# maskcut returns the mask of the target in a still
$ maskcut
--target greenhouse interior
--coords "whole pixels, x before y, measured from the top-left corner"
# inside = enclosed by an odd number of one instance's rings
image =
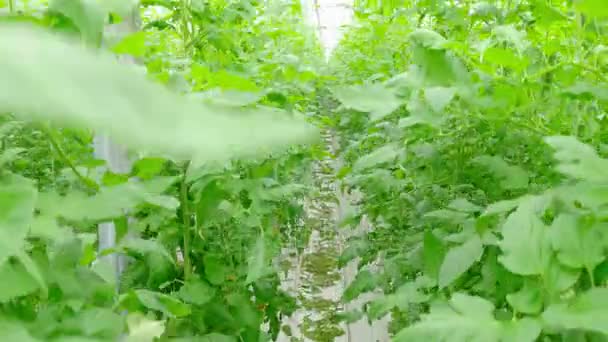
[[[333,342],[608,342],[608,0],[0,0],[0,342]]]

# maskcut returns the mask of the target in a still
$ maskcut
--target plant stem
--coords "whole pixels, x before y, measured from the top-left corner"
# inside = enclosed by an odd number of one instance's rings
[[[190,244],[190,228],[191,224],[190,219],[190,214],[188,206],[188,185],[186,179],[190,161],[187,161],[184,166],[183,171],[184,174],[181,182],[180,197],[181,206],[182,210],[183,230],[183,248],[184,270],[184,279],[187,281],[191,276]]]
[[[47,136],[52,146],[57,153],[60,159],[62,159],[75,174],[80,181],[86,186],[95,192],[99,190],[99,186],[98,184],[82,174],[76,167],[72,161],[67,155],[64,151],[59,142],[57,138],[50,127],[44,124],[41,127],[43,131]]]
[[[591,285],[592,288],[595,288],[595,279],[594,275],[593,270],[592,268],[587,268],[587,271]]]
[[[15,8],[14,8],[15,6],[14,1],[16,0],[9,0],[9,11],[12,15],[14,12]]]
[[[181,0],[181,15],[182,37],[184,52],[185,56],[188,56],[189,46],[190,48],[189,40],[190,42],[189,22],[189,18],[187,14],[189,10],[189,5],[188,0]]]

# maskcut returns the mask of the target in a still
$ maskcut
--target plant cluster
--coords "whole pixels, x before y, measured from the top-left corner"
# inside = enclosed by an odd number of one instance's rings
[[[365,214],[373,221],[374,231],[351,241],[342,258],[344,263],[359,257],[359,274],[346,292],[350,301],[361,293],[381,288],[385,294],[361,308],[371,321],[391,313],[394,341],[603,341],[608,337],[607,284],[608,233],[606,223],[606,131],[608,6],[602,1],[497,0],[493,1],[356,1],[358,25],[348,30],[330,64],[335,77],[331,96],[339,101],[324,122],[341,132],[346,166],[338,173],[345,187],[362,192],[362,199],[345,225],[350,225]],[[381,260],[381,272],[372,272],[370,266]]]
[[[301,228],[303,198],[309,190],[311,151],[309,145],[318,134],[307,118],[315,110],[322,53],[312,33],[302,25],[299,2],[272,1],[176,0],[144,1],[55,0],[39,3],[1,0],[0,45],[4,46],[0,62],[1,159],[0,188],[0,323],[3,341],[114,341],[121,337],[129,341],[263,341],[277,338],[282,318],[295,310],[295,299],[280,289],[279,268],[274,264],[282,246],[305,239],[306,230]],[[113,169],[93,155],[93,135],[106,133],[131,152],[132,166],[126,171]],[[112,221],[116,228],[116,247],[98,251],[97,224]],[[128,257],[126,268],[118,275],[112,258],[103,257],[114,253]],[[116,61],[129,56],[135,64],[121,65]]]

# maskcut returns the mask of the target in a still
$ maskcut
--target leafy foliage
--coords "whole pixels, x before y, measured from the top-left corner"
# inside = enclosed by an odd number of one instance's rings
[[[339,118],[327,123],[345,137],[341,146],[346,163],[341,174],[345,186],[363,193],[357,215],[369,217],[375,229],[365,237],[366,249],[347,248],[350,260],[361,256],[359,268],[364,275],[366,264],[379,262],[385,266],[376,277],[375,289],[384,291],[385,296],[368,302],[366,313],[372,321],[392,312],[392,329],[395,341],[557,341],[606,339],[606,333],[592,317],[603,317],[589,299],[597,295],[597,303],[607,279],[603,270],[607,261],[605,198],[605,111],[606,63],[597,58],[597,47],[606,45],[606,19],[598,1],[553,2],[531,1],[407,1],[403,2],[355,1],[358,23],[349,29],[330,63],[335,79],[332,89],[384,89],[385,115],[369,118],[359,112],[383,113],[383,108],[359,105],[367,97],[332,94],[341,106],[335,106],[332,114]],[[390,93],[403,105],[397,107],[385,98]],[[401,296],[408,287],[411,301]]]
[[[599,341],[607,339],[608,199],[606,115],[608,55],[608,17],[604,1],[588,0],[554,2],[538,0],[504,1],[355,0],[357,24],[350,28],[327,64],[313,32],[302,25],[300,2],[278,1],[161,0],[141,1],[52,0],[44,3],[0,1],[0,10],[9,10],[0,25],[0,167],[0,314],[0,328],[7,340],[26,341],[106,340],[151,341],[276,341],[284,317],[293,314],[299,301],[283,291],[276,261],[282,249],[292,243],[304,247],[310,228],[302,225],[303,199],[309,195],[311,160],[330,157],[312,144],[319,128],[341,136],[338,152],[344,163],[336,175],[343,189],[363,194],[342,226],[368,218],[375,229],[351,241],[336,264],[358,260],[359,273],[346,288],[341,300],[351,302],[368,292],[384,292],[354,312],[332,314],[354,322],[364,314],[372,321],[390,316],[394,341]],[[134,167],[120,173],[94,157],[91,146],[94,133],[107,133],[129,149]],[[97,224],[114,221],[118,243],[113,249],[98,250]],[[122,274],[115,273],[115,252],[129,259]],[[141,28],[125,35],[120,29],[124,24]],[[136,60],[136,65],[121,65],[123,59]]]

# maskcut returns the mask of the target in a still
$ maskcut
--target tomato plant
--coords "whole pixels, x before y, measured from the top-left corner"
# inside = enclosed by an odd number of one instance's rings
[[[606,38],[606,7],[595,1],[552,2],[548,1],[417,1],[393,2],[359,1],[356,5],[360,26],[349,30],[332,62],[337,81],[332,87],[332,96],[339,101],[332,125],[346,137],[341,149],[348,162],[340,173],[345,185],[364,192],[356,216],[368,215],[376,226],[373,232],[354,240],[344,256],[348,260],[359,256],[360,277],[350,286],[359,289],[358,283],[373,283],[362,290],[382,289],[386,295],[367,303],[366,314],[372,321],[391,313],[395,341],[435,340],[468,341],[604,340],[607,333],[601,307],[608,294],[605,287],[606,239],[602,189],[606,181],[599,165],[604,164],[606,71],[601,57]],[[383,260],[383,270],[375,274],[365,271],[374,261]]]
[[[608,7],[600,0],[466,0],[356,0],[353,5],[355,20],[327,60],[314,28],[304,24],[301,1],[213,0],[163,0],[121,1],[88,0],[0,1],[0,230],[0,328],[6,341],[270,341],[286,335],[292,340],[334,341],[346,335],[345,324],[390,318],[390,333],[394,341],[604,341],[608,335],[608,275],[606,105],[608,98]],[[123,171],[94,154],[93,138],[105,133],[126,149],[132,164]],[[97,226],[113,222],[116,244],[103,249]],[[344,280],[351,265],[358,270],[336,300],[324,294]],[[295,332],[285,321],[302,316]],[[119,265],[107,255],[121,255],[127,262]],[[369,222],[372,229],[361,231],[361,222]],[[295,271],[295,286],[286,286]]]

